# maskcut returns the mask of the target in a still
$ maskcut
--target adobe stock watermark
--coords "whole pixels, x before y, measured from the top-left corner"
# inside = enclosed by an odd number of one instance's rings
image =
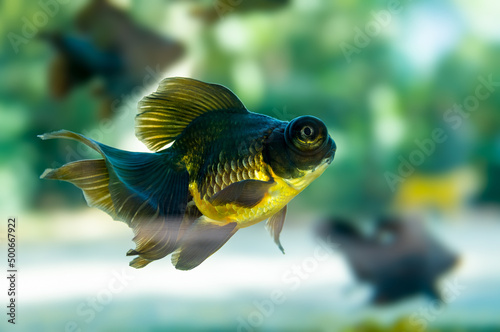
[[[447,304],[454,302],[462,293],[466,288],[462,283],[461,285],[456,277],[454,281],[448,280],[445,281],[442,291],[442,300],[436,300],[432,301],[429,305],[421,307],[415,312],[411,315],[409,319],[411,325],[415,327],[419,331],[425,331],[429,323],[435,321],[440,314],[442,314],[445,309]]]
[[[403,11],[403,3],[399,0],[389,0],[387,4],[387,9],[383,9],[378,11],[371,11],[370,15],[373,18],[365,24],[364,29],[357,26],[354,27],[354,35],[352,43],[342,42],[339,45],[348,64],[351,63],[353,54],[358,54],[371,43],[372,39],[378,37],[382,31],[392,23],[393,16],[399,14]],[[409,2],[413,0],[407,0],[403,2]]]
[[[282,274],[281,280],[284,287],[273,289],[267,298],[259,301],[254,299],[253,304],[253,309],[245,316],[238,316],[237,321],[237,332],[251,332],[259,328],[264,323],[265,319],[273,315],[277,307],[286,302],[288,298],[287,295],[299,289],[303,282],[309,278],[318,268],[321,262],[325,261],[339,246],[328,238],[324,241],[319,241],[318,245],[316,246],[312,255],[304,259],[299,265],[294,264]]]
[[[274,114],[277,119],[284,121],[289,121],[296,117],[296,115],[295,114],[288,111],[288,107],[286,106],[285,106],[281,109],[279,109],[275,107],[272,109],[272,113]]]
[[[402,155],[398,156],[399,163],[396,174],[387,170],[384,174],[385,179],[392,192],[395,192],[398,183],[402,183],[415,172],[416,167],[422,165],[436,150],[437,145],[444,143],[449,138],[444,129],[439,127],[432,130],[430,137],[420,140],[415,138],[414,142],[416,146],[406,157]],[[476,87],[473,94],[466,97],[461,104],[455,104],[443,113],[443,120],[454,130],[458,130],[462,125],[465,119],[469,118],[471,114],[479,108],[481,101],[484,101],[490,97],[500,85],[500,81],[494,81],[491,74],[486,78],[480,75],[477,79],[479,83]]]
[[[134,280],[134,277],[127,274],[125,270],[121,270],[121,274],[115,271],[112,272],[112,276],[105,288],[101,289],[95,296],[86,298],[86,301],[80,303],[76,308],[76,314],[79,318],[80,322],[75,320],[66,322],[64,330],[66,332],[82,332],[81,326],[84,324],[90,324],[95,318],[98,313],[103,311],[106,306],[110,304],[115,296],[123,291],[128,286],[130,281]]]
[[[22,25],[19,33],[10,31],[7,36],[14,51],[17,55],[19,52],[19,47],[26,44],[38,34],[39,30],[47,25],[50,18],[52,18],[60,12],[60,5],[67,5],[71,0],[39,0],[38,4],[40,8],[32,15],[28,16],[22,16],[21,21]]]

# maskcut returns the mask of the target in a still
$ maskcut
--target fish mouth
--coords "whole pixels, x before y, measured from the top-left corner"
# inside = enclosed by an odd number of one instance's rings
[[[335,150],[330,150],[332,151],[328,152],[326,156],[324,157],[323,162],[324,163],[329,164],[327,165],[331,164],[334,158],[335,154]]]
[[[321,161],[317,166],[312,169],[313,171],[313,172],[317,170],[322,168],[326,169],[332,162],[334,158],[335,154],[336,148],[333,148],[327,152]]]
[[[331,164],[335,156],[336,150],[337,148],[335,142],[330,137],[330,143],[329,141],[330,148],[328,152],[325,155],[323,159],[322,163]]]

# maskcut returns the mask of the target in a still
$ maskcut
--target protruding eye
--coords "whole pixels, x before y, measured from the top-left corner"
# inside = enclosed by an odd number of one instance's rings
[[[323,146],[326,141],[327,135],[327,130],[322,121],[312,116],[302,116],[291,121],[286,128],[285,138],[288,146],[302,154],[313,153]]]

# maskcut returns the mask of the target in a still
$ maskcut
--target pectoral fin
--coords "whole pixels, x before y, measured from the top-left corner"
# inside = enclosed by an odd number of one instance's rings
[[[241,206],[250,208],[255,206],[262,200],[269,189],[276,182],[272,181],[264,181],[249,179],[243,181],[237,182],[230,185],[213,195],[209,200],[213,205],[224,205],[230,203],[237,204]]]
[[[287,208],[286,204],[280,211],[275,214],[270,218],[268,220],[266,224],[266,227],[270,233],[278,247],[282,252],[283,254],[285,253],[280,241],[279,237],[285,220]]]
[[[175,267],[180,270],[190,270],[196,267],[223,246],[237,230],[237,224],[233,222],[221,226],[215,222],[203,217],[201,217],[186,233],[182,240],[180,247],[172,256],[172,262]]]

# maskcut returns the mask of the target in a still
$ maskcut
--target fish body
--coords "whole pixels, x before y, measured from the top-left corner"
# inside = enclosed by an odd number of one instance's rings
[[[287,123],[264,115],[253,113],[242,114],[227,112],[207,113],[195,119],[191,125],[187,127],[182,137],[173,144],[172,149],[183,155],[183,161],[190,175],[190,181],[189,188],[198,209],[206,216],[214,220],[230,222],[237,222],[240,228],[249,226],[268,218],[276,213],[301,191],[305,188],[305,184],[297,185],[292,181],[288,182],[276,175],[265,159],[264,150],[266,138],[276,129],[284,129]],[[232,184],[249,179],[267,182],[274,178],[275,183],[270,187],[260,202],[252,207],[241,206],[232,202],[222,205],[214,205],[209,201],[213,195]],[[315,175],[319,176],[327,167],[316,170]]]
[[[287,190],[278,182],[272,185],[259,203],[254,206],[244,206],[231,202],[220,205],[212,204],[211,199],[216,193],[237,182],[251,179],[266,182],[276,178],[268,164],[265,163],[263,154],[264,140],[274,128],[282,124],[271,118],[255,114],[214,114],[210,114],[205,117],[201,117],[187,133],[185,139],[190,142],[200,142],[196,146],[192,146],[191,153],[186,153],[184,158],[191,179],[189,187],[197,206],[203,214],[211,219],[230,222],[237,222],[239,227],[245,227],[266,219],[278,211],[293,197],[288,194],[291,190]],[[217,126],[212,126],[207,135],[200,135],[207,139],[200,141],[193,138],[202,132],[195,124],[205,125],[207,118],[213,118]],[[234,138],[228,141],[227,137]],[[217,128],[228,128],[221,130]]]
[[[142,267],[171,253],[175,268],[186,270],[194,268],[220,248],[237,230],[268,219],[267,225],[277,245],[283,251],[279,238],[285,217],[287,203],[324,172],[333,159],[337,147],[320,119],[309,116],[300,117],[289,122],[282,121],[263,115],[249,112],[232,92],[221,86],[184,78],[170,78],[163,81],[157,91],[146,97],[139,103],[139,113],[136,119],[136,135],[153,153],[128,152],[112,148],[75,133],[63,131],[42,135],[42,139],[55,138],[67,138],[79,141],[98,151],[105,159],[76,161],[55,170],[47,169],[42,178],[65,180],[73,183],[82,189],[89,205],[98,207],[116,219],[125,221],[135,232],[136,249],[128,251],[128,255],[139,255],[130,263],[134,267]]]

